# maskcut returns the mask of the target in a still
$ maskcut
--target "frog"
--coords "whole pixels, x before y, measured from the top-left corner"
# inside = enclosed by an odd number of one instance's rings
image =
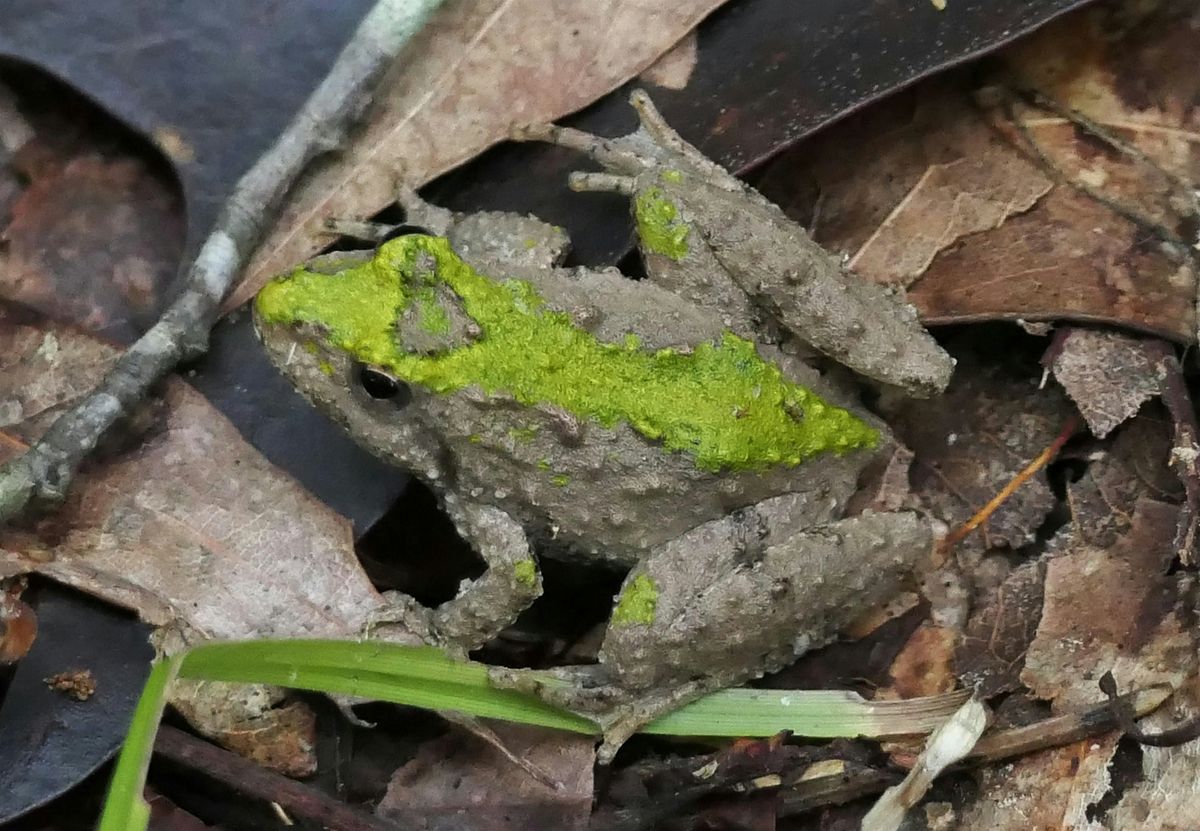
[[[425,483],[486,567],[481,576],[463,582],[454,598],[432,609],[396,592],[380,617],[434,645],[464,654],[490,641],[541,595],[540,557],[599,563],[624,571],[596,662],[544,671],[492,668],[492,683],[525,690],[596,721],[603,733],[600,760],[607,761],[630,735],[664,713],[717,689],[751,681],[836,638],[854,619],[897,593],[932,554],[939,523],[918,510],[848,510],[863,477],[899,447],[887,424],[862,403],[863,383],[925,398],[945,389],[954,365],[899,293],[860,279],[771,202],[679,137],[641,90],[631,97],[640,125],[630,135],[608,139],[550,123],[517,128],[515,140],[549,142],[574,149],[603,169],[571,173],[569,186],[579,192],[613,192],[629,200],[646,277],[634,280],[616,269],[566,265],[571,242],[565,230],[527,214],[493,211],[460,214],[426,202],[410,188],[399,189],[406,227],[376,229],[386,240],[370,251],[325,254],[269,282],[253,301],[254,325],[271,360],[308,399],[342,425],[361,445]]]

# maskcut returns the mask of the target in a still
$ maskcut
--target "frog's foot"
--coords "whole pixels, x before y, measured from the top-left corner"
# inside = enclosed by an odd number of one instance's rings
[[[566,147],[581,153],[605,168],[605,173],[573,173],[568,181],[572,190],[612,192],[631,197],[638,189],[638,180],[646,173],[683,166],[706,174],[709,179],[731,189],[742,188],[725,169],[708,159],[669,126],[643,90],[634,90],[630,100],[638,115],[640,128],[633,133],[619,138],[604,138],[577,129],[550,124],[537,124],[515,128],[510,135],[516,141],[540,141]]]
[[[538,141],[573,149],[593,160],[609,171],[627,176],[636,176],[654,164],[654,158],[634,141],[632,136],[617,138],[605,138],[573,128],[545,123],[515,127],[510,132],[510,138],[515,141]]]
[[[626,740],[657,718],[721,686],[710,680],[698,680],[663,690],[647,690],[631,691],[611,682],[611,673],[602,665],[568,667],[539,671],[493,667],[489,669],[489,679],[494,686],[505,689],[515,689],[537,697],[554,706],[594,720],[602,732],[602,742],[597,751],[597,760],[602,764],[609,764]]]
[[[405,212],[405,220],[402,226],[363,220],[335,218],[325,220],[324,227],[328,232],[377,245],[385,241],[401,227],[410,226],[422,229],[436,236],[446,236],[455,223],[454,214],[449,210],[432,204],[424,200],[409,185],[397,184],[396,201]]]
[[[463,581],[457,596],[435,608],[426,607],[410,596],[391,591],[385,597],[386,604],[371,614],[368,631],[385,623],[398,623],[426,642],[458,655],[481,646],[494,638],[541,594],[543,584],[522,526],[501,510],[488,506],[458,504],[456,500],[448,499],[446,508],[460,533],[484,559],[487,569],[479,578]]]

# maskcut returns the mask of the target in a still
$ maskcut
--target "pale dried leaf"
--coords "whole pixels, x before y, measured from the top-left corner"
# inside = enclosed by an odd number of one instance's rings
[[[171,653],[203,638],[351,637],[360,633],[370,611],[382,602],[355,559],[350,525],[268,463],[200,394],[173,377],[164,384],[162,422],[136,449],[98,463],[78,477],[63,508],[31,528],[0,530],[0,577],[34,572],[133,610],[143,619],[162,628],[156,634],[160,648]],[[111,365],[118,353],[111,347],[66,329],[50,331],[0,322],[0,403],[13,417],[0,446],[0,461],[17,454]],[[199,731],[235,749],[253,748],[261,761],[285,773],[310,774],[315,764],[312,714],[304,704],[278,710],[281,692],[263,687],[180,683],[172,700]]]
[[[924,273],[937,254],[967,235],[999,227],[1011,215],[1029,210],[1054,184],[1029,161],[1006,151],[981,156],[974,155],[931,166],[851,260],[850,266],[873,281],[908,286]]]
[[[697,61],[697,49],[698,43],[695,31],[686,36],[641,74],[640,78],[647,83],[664,89],[681,90],[685,88]]]
[[[922,799],[934,780],[946,767],[963,758],[970,752],[987,726],[988,712],[983,703],[973,698],[965,703],[955,714],[929,736],[924,749],[903,781],[887,789],[872,807],[862,821],[862,831],[894,831],[898,829],[906,811]]]
[[[318,169],[295,189],[287,206],[248,269],[246,279],[227,300],[225,309],[236,307],[253,295],[268,279],[313,255],[331,240],[323,227],[324,219],[369,216],[393,201],[398,176],[417,187],[505,138],[513,124],[552,121],[582,107],[643,71],[721,4],[721,0],[691,0],[666,5],[650,0],[598,0],[586,3],[538,0],[447,0],[404,53],[375,96],[375,107],[365,128],[339,156]]]
[[[961,831],[1027,831],[1031,829],[1071,829],[1075,831],[1103,831],[1104,826],[1089,819],[1089,808],[1102,799],[1111,785],[1108,767],[1116,749],[1117,735],[1110,735],[1027,756],[1009,764],[985,768],[981,773],[982,780],[979,794],[963,811],[957,828]]]
[[[1017,106],[1018,128],[1010,122],[1007,94],[994,97],[1003,105],[988,113],[965,87],[975,78],[948,76],[921,84],[910,96],[898,96],[851,117],[781,157],[761,181],[765,193],[814,225],[815,238],[829,249],[853,254],[891,222],[907,221],[904,200],[931,200],[908,229],[919,238],[911,258],[903,233],[869,258],[864,250],[859,265],[874,278],[892,283],[920,271],[906,295],[928,323],[972,322],[987,319],[1110,322],[1184,341],[1195,338],[1195,262],[1160,242],[1160,230],[1187,238],[1196,226],[1196,199],[1170,179],[1200,181],[1200,124],[1196,117],[1195,31],[1200,18],[1194,4],[1145,3],[1134,9],[1124,4],[1097,4],[1087,13],[1067,17],[1000,53],[997,86],[1007,88],[1014,76],[1087,115],[1155,162],[1152,166],[1108,147],[1059,115]],[[1010,214],[1001,224],[961,236],[926,259],[956,213],[954,189],[928,189],[921,181],[935,171],[960,169],[977,161],[983,170],[1023,169],[1037,160],[1027,135],[1051,164],[1036,174],[1057,183],[1026,211]],[[1150,218],[1153,230],[1061,180],[1075,180]],[[807,202],[795,198],[797,192],[812,193]],[[1147,11],[1161,13],[1161,18],[1142,18]]]
[[[1071,328],[1063,336],[1051,367],[1055,377],[1076,404],[1094,435],[1102,438],[1137,413],[1141,405],[1159,392],[1160,382],[1153,369],[1153,362],[1142,347],[1142,340],[1119,332],[1076,328]]]

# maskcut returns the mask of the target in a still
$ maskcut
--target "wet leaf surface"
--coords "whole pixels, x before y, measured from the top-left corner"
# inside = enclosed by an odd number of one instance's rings
[[[78,593],[50,584],[39,587],[34,603],[39,622],[38,637],[31,651],[18,665],[0,705],[0,822],[7,822],[56,798],[110,759],[120,747],[154,652],[149,641],[150,627],[102,603]],[[65,672],[90,672],[95,692],[82,702],[52,688],[45,679]]]
[[[109,2],[19,0],[0,7],[0,53],[45,69],[99,103],[126,124],[154,142],[178,174],[186,198],[189,247],[194,247],[207,231],[233,184],[275,139],[324,74],[370,4],[366,0],[329,4],[314,0],[282,4],[195,0],[156,6]]]

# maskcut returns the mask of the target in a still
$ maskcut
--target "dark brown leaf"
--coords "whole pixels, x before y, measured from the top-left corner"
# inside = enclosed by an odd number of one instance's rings
[[[1035,561],[1023,564],[1012,570],[983,606],[975,609],[968,621],[963,638],[956,651],[956,663],[962,683],[982,697],[989,698],[997,693],[1015,690],[1020,686],[1019,676],[1024,664],[1025,654],[1034,637],[1041,614],[1042,595],[1045,566],[1040,562]]]
[[[538,781],[494,748],[475,737],[456,732],[424,745],[414,760],[397,770],[376,813],[406,828],[427,829],[455,828],[464,831],[537,828],[586,829],[591,811],[593,779],[594,741],[589,737],[501,723],[492,725],[498,736],[514,754],[555,777],[562,786],[559,790]]]

